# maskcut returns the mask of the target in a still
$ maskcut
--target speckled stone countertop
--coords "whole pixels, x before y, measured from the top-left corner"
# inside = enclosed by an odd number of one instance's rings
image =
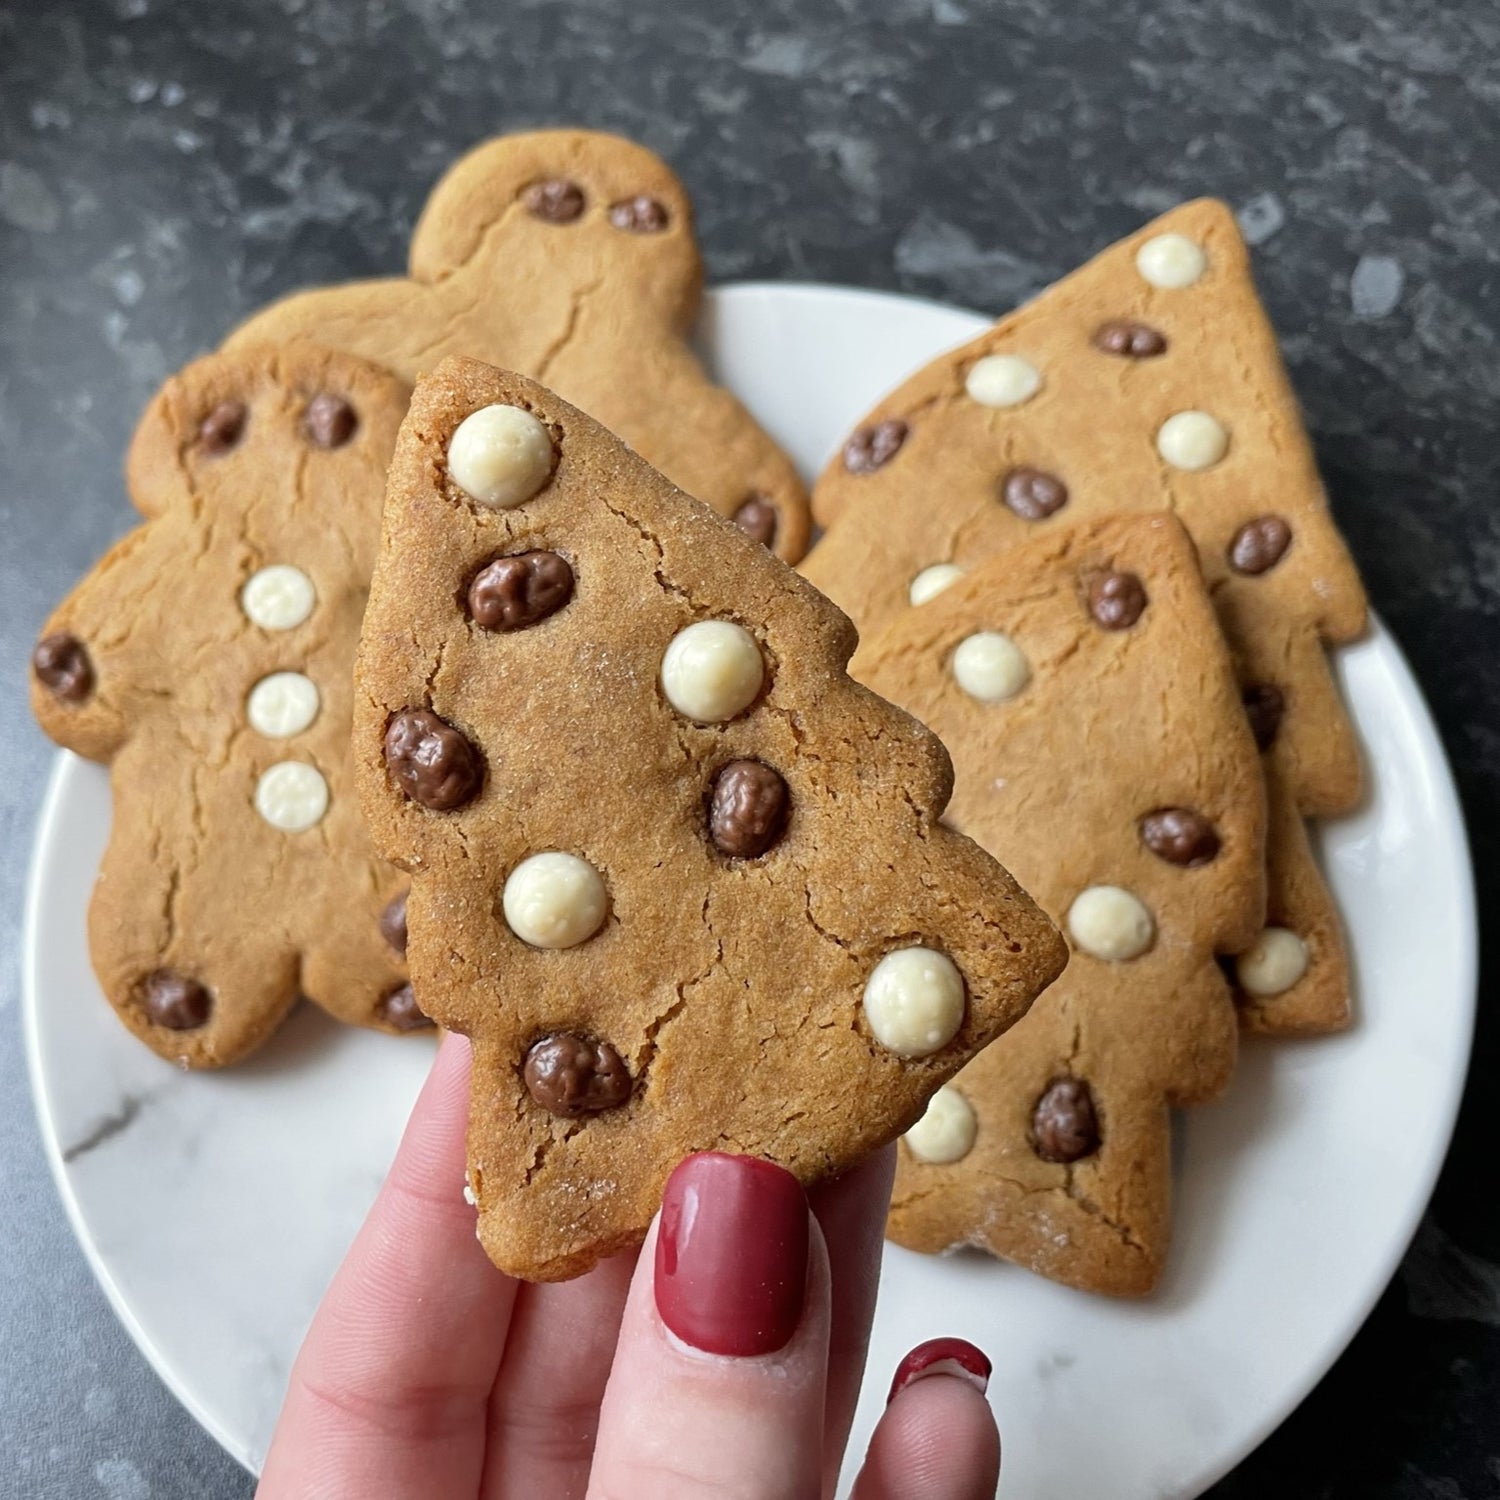
[[[1379,608],[1412,658],[1445,736],[1471,822],[1483,910],[1500,905],[1500,445],[1492,435],[1500,405],[1500,14],[1488,0],[1179,0],[1139,7],[1108,0],[887,0],[881,6],[811,0],[462,5],[455,0],[0,0],[0,726],[1,944],[17,952],[27,850],[52,753],[22,707],[28,644],[53,601],[130,520],[117,476],[128,432],[158,381],[257,304],[297,284],[397,269],[425,190],[456,152],[492,131],[538,123],[587,123],[633,134],[671,159],[694,193],[711,278],[803,278],[909,290],[999,312],[1163,207],[1206,192],[1240,209],[1340,515]],[[1495,1188],[1500,1034],[1482,1005],[1474,1077],[1444,1180],[1403,1270],[1346,1356],[1301,1409],[1215,1496],[1490,1498],[1500,1494],[1500,1215]],[[0,1495],[135,1500],[249,1496],[252,1483],[159,1385],[106,1305],[75,1245],[43,1160],[24,1074],[14,960],[0,971]]]

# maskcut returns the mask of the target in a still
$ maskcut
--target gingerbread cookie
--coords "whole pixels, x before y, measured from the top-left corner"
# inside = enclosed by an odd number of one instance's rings
[[[620,137],[582,130],[546,130],[496,138],[460,159],[438,184],[413,234],[409,277],[349,284],[297,294],[252,317],[227,343],[308,339],[369,358],[412,380],[448,353],[470,356],[525,373],[551,387],[616,432],[669,477],[792,562],[806,551],[810,525],[807,495],[792,465],[734,396],[711,382],[687,342],[699,305],[702,275],[689,201],[681,182],[656,155]]]
[[[916,1121],[933,1091],[1019,1017],[1065,961],[1059,935],[988,854],[938,821],[952,781],[948,758],[933,735],[845,675],[855,637],[849,621],[761,546],[674,487],[591,419],[531,381],[456,357],[419,382],[391,469],[384,534],[357,666],[356,774],[377,849],[411,872],[409,955],[416,992],[436,1020],[473,1038],[475,1064],[469,1160],[481,1240],[501,1269],[534,1280],[566,1279],[643,1236],[670,1168],[688,1152],[714,1148],[769,1157],[810,1182],[839,1172]]]
[[[1070,966],[1025,1019],[948,1085],[903,1143],[889,1229],[897,1241],[928,1252],[970,1242],[1075,1286],[1115,1294],[1143,1294],[1155,1285],[1169,1244],[1169,1107],[1210,1100],[1227,1084],[1236,1055],[1236,1008],[1217,959],[1249,947],[1263,926],[1266,808],[1259,761],[1190,537],[1170,514],[1092,520],[1050,530],[979,567],[904,614],[858,652],[851,667],[858,679],[914,713],[940,735],[955,760],[955,790],[946,818],[1009,866],[1070,938]]]
[[[1311,848],[1306,825],[1275,765],[1267,760],[1268,853],[1266,927],[1249,948],[1226,966],[1236,990],[1242,1024],[1247,1031],[1272,1036],[1328,1034],[1347,1028],[1352,1016],[1349,966],[1338,914],[1331,894]]]
[[[827,468],[816,486],[815,512],[829,528],[804,572],[850,614],[865,635],[877,632],[906,607],[916,579],[931,565],[968,567],[1043,530],[1113,511],[1173,509],[1192,534],[1242,681],[1249,690],[1278,692],[1283,713],[1271,757],[1300,809],[1310,816],[1347,812],[1360,798],[1361,770],[1355,738],[1326,663],[1323,644],[1352,641],[1364,631],[1367,604],[1354,566],[1334,526],[1274,335],[1254,290],[1244,243],[1228,207],[1206,199],[1180,207],[1117,244],[970,343],[935,360],[879,404]]]
[[[198,360],[167,383],[144,414],[128,462],[132,499],[148,521],[116,545],[50,618],[33,657],[32,706],[43,729],[61,745],[111,766],[114,823],[89,913],[90,952],[103,990],[128,1027],[162,1056],[192,1067],[221,1067],[252,1052],[304,994],[342,1020],[397,1032],[425,1025],[406,981],[398,900],[406,879],[374,856],[354,796],[350,755],[351,669],[378,538],[385,469],[409,392],[396,378],[360,360],[320,350],[259,348]]]

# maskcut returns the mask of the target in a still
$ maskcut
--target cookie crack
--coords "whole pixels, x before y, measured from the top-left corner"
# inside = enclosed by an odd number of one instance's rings
[[[601,276],[579,288],[570,299],[567,315],[562,330],[534,362],[533,379],[546,385],[551,365],[574,338],[585,303],[606,284]]]

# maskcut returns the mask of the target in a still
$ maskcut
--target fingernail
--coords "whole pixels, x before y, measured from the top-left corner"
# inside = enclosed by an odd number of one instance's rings
[[[800,1322],[805,1297],[809,1236],[807,1199],[800,1184],[784,1169],[759,1159],[719,1153],[703,1153],[683,1160],[670,1177],[664,1192],[655,1256],[655,1296],[660,1317],[673,1334],[692,1347],[714,1354],[741,1357],[767,1355],[786,1346]]]
[[[947,1337],[929,1340],[913,1349],[898,1365],[887,1400],[887,1404],[908,1386],[917,1381],[935,1375],[952,1376],[966,1380],[982,1393],[986,1391],[992,1368],[990,1359],[976,1346],[962,1339]]]

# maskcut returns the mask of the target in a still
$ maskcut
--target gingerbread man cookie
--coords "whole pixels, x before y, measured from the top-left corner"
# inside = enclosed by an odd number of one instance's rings
[[[918,716],[941,736],[955,762],[955,790],[946,818],[1006,863],[1070,938],[1069,968],[1026,1018],[943,1089],[902,1146],[889,1229],[896,1241],[929,1252],[970,1242],[1073,1286],[1120,1295],[1149,1292],[1159,1278],[1169,1238],[1169,1107],[1213,1099],[1227,1083],[1236,1056],[1237,1016],[1219,958],[1249,948],[1263,927],[1266,811],[1260,764],[1190,538],[1172,515],[1119,516],[1052,529],[969,573],[905,613],[858,652],[851,667],[857,678]]]
[[[132,498],[148,521],[117,544],[53,614],[33,655],[32,703],[41,727],[61,745],[111,766],[114,823],[89,913],[90,952],[103,990],[127,1026],[160,1055],[192,1067],[218,1067],[242,1058],[268,1037],[302,993],[342,1020],[395,1032],[426,1025],[405,979],[401,875],[374,856],[354,796],[349,748],[352,664],[378,538],[384,473],[409,393],[398,379],[358,359],[307,349],[250,349],[203,358],[169,381],[145,412],[127,464]]]
[[[792,562],[804,553],[811,528],[806,493],[791,463],[732,394],[711,382],[687,342],[701,298],[702,268],[683,184],[657,156],[621,137],[581,130],[547,130],[494,138],[459,160],[437,185],[412,237],[409,276],[302,292],[252,317],[227,342],[310,340],[373,359],[410,380],[448,354],[467,355],[526,373],[553,388],[625,439],[667,476]]]
[[[502,1270],[534,1280],[565,1279],[642,1238],[671,1167],[689,1152],[712,1148],[768,1157],[810,1182],[837,1173],[913,1124],[941,1083],[1021,1016],[1065,961],[1058,933],[988,854],[938,821],[952,781],[948,758],[932,734],[846,676],[855,637],[849,621],[761,546],[674,487],[598,424],[534,382],[456,357],[419,382],[392,466],[384,530],[356,672],[355,771],[377,849],[411,872],[409,956],[417,995],[440,1024],[470,1035],[475,1053],[468,1170],[484,1247]]]

